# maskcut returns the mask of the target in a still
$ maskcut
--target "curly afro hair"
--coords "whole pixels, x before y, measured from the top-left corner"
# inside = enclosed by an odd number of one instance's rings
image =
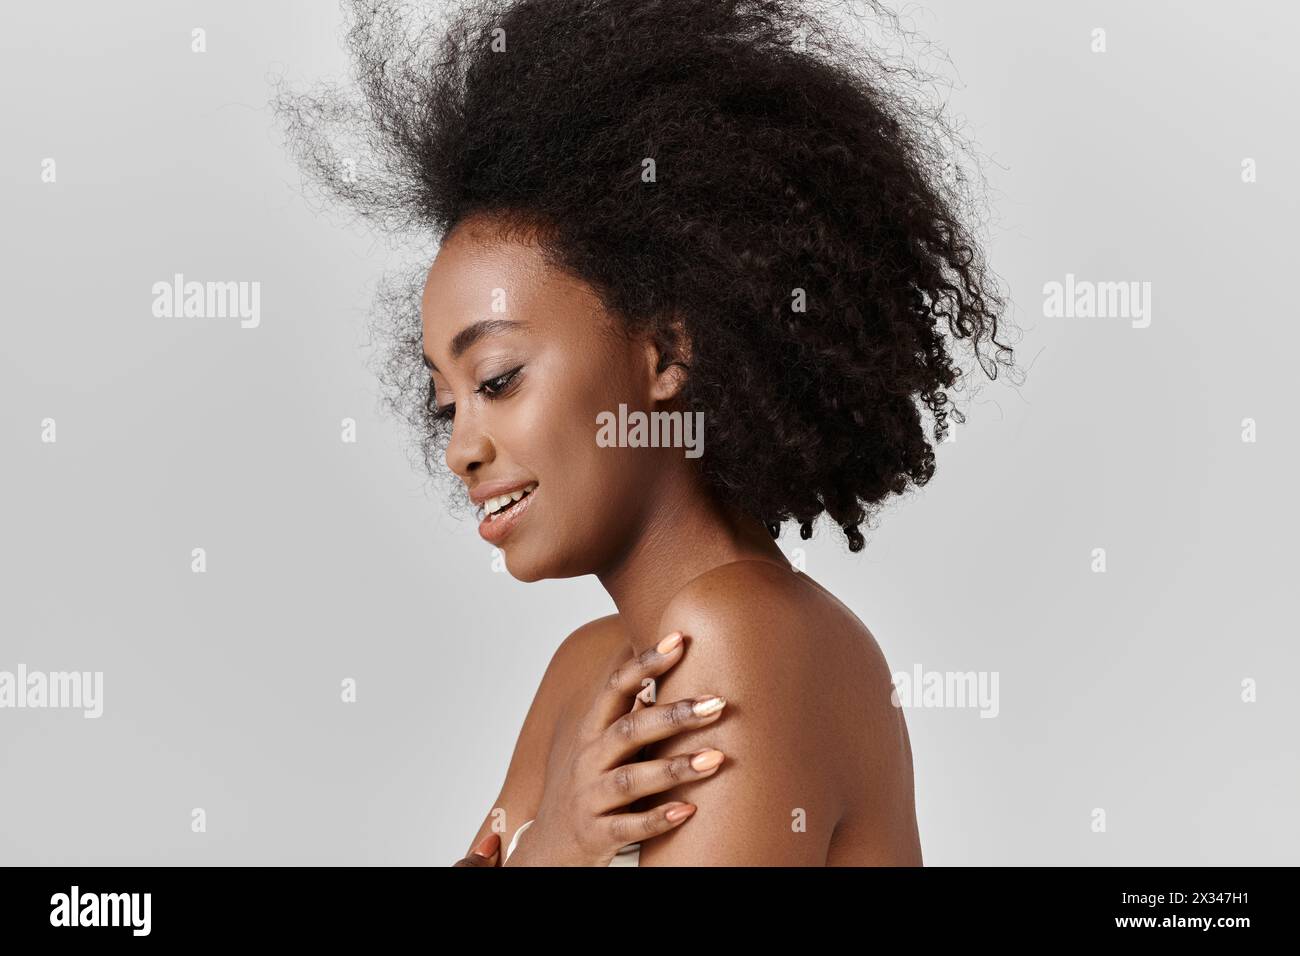
[[[280,93],[275,102],[298,160],[311,177],[369,221],[438,240],[472,214],[539,243],[550,261],[588,284],[630,332],[648,331],[666,343],[684,329],[691,350],[682,408],[704,413],[709,429],[708,453],[696,461],[704,480],[778,535],[782,521],[797,520],[805,539],[823,511],[842,528],[852,552],[863,549],[861,526],[889,496],[929,482],[936,465],[920,406],[930,409],[936,441],[946,438],[952,389],[962,377],[942,334],[969,340],[989,379],[1012,352],[995,338],[1003,300],[963,217],[969,206],[968,179],[944,145],[957,140],[949,126],[908,94],[917,70],[895,67],[881,51],[859,49],[809,3],[783,0],[473,0],[424,16],[402,4],[344,1],[360,94],[329,85],[308,94]],[[381,369],[390,405],[415,427],[426,468],[437,476],[451,425],[437,419],[431,381],[422,364],[418,289],[426,264],[378,297],[391,345]],[[983,339],[995,345],[996,362],[979,353]]]

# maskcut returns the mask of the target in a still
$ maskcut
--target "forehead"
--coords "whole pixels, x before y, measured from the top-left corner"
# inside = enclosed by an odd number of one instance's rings
[[[447,358],[449,344],[459,331],[484,319],[518,320],[528,323],[528,331],[555,339],[576,338],[593,335],[610,324],[597,297],[586,284],[549,265],[535,242],[502,238],[465,224],[452,231],[442,244],[426,276],[421,303],[425,351],[441,362]]]
[[[443,324],[442,320],[449,319],[459,324],[494,311],[508,313],[545,284],[540,251],[531,243],[493,238],[465,227],[453,231],[443,242],[426,276],[422,299],[423,314],[426,328]]]

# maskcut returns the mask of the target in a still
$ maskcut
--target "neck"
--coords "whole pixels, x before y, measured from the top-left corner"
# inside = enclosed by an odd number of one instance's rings
[[[790,564],[762,522],[729,506],[695,485],[689,492],[671,495],[665,504],[649,509],[650,519],[617,561],[596,575],[613,600],[630,641],[630,653],[637,654],[654,645],[666,635],[658,633],[663,612],[675,594],[689,581],[716,567],[742,560],[765,560],[788,568]]]

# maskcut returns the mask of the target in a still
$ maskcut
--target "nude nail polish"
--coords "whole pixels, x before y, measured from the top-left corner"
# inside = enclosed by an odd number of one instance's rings
[[[709,716],[719,711],[725,706],[726,702],[724,698],[717,696],[703,696],[705,697],[696,698],[692,708],[695,715],[700,717]]]
[[[675,649],[681,643],[683,636],[680,631],[675,631],[663,638],[656,647],[657,652],[662,655],[666,655]]]
[[[692,756],[690,763],[693,769],[699,772],[708,771],[718,766],[722,761],[724,757],[723,753],[716,749],[707,749],[698,752]]]

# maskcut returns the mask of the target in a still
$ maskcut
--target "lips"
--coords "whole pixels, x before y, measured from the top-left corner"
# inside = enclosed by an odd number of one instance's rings
[[[485,514],[479,525],[479,534],[485,540],[494,545],[499,545],[518,525],[530,508],[539,488],[534,484],[531,492],[525,495],[507,507],[493,514]]]

